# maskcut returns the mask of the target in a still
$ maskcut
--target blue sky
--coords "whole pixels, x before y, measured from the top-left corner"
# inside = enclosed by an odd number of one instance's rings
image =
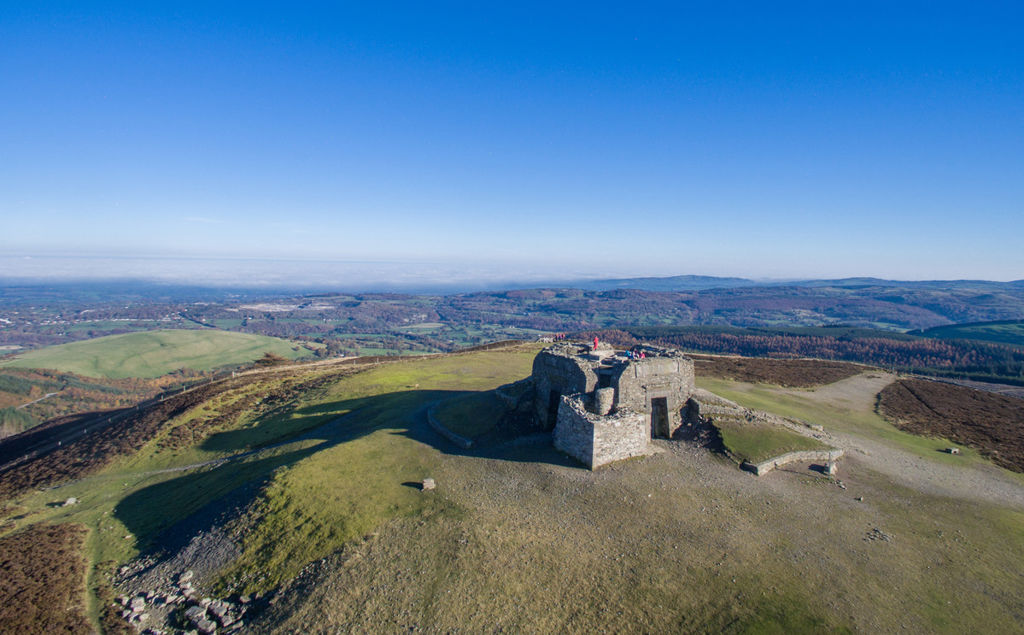
[[[1024,11],[1019,3],[864,2],[635,4],[425,3],[350,5],[290,3],[25,3],[0,6],[0,254],[206,257],[408,262],[586,275],[739,275],[754,277],[1024,278]]]

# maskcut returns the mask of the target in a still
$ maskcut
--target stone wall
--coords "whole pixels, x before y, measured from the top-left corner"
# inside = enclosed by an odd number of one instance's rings
[[[593,424],[581,404],[577,407],[573,407],[571,397],[562,397],[559,408],[557,422],[553,432],[553,443],[556,449],[571,456],[589,467],[593,468],[593,452],[594,430]]]
[[[553,346],[542,351],[535,357],[532,375],[535,391],[535,418],[542,428],[551,430],[550,411],[552,390],[561,396],[579,393],[590,393],[597,386],[597,376],[584,360],[574,355],[585,352],[585,347],[567,343]]]
[[[650,357],[630,362],[622,371],[616,383],[616,408],[625,408],[651,417],[651,404],[653,399],[666,398],[669,421],[668,437],[672,437],[684,422],[686,402],[694,392],[694,363],[688,358],[679,354],[665,357]]]
[[[643,414],[620,410],[610,416],[599,416],[587,411],[580,395],[562,397],[553,437],[555,448],[572,456],[592,469],[611,462],[651,453],[649,424]]]
[[[592,468],[612,461],[648,453],[652,436],[672,438],[687,420],[687,403],[694,390],[694,367],[692,361],[677,350],[655,347],[643,347],[644,359],[638,359],[627,351],[618,351],[606,346],[595,349],[585,344],[566,342],[547,347],[536,356],[533,367],[533,417],[540,429],[555,430],[555,445]]]
[[[451,431],[440,422],[436,415],[436,411],[437,403],[428,409],[426,415],[428,423],[436,432],[461,448],[468,449],[472,447],[473,441],[468,438]]]
[[[591,350],[587,345],[563,343],[547,348],[538,354],[534,361],[532,377],[535,386],[534,407],[535,419],[550,428],[553,423],[554,405],[558,402],[552,395],[586,394],[592,400],[595,389],[606,387],[615,389],[612,410],[621,408],[650,416],[652,399],[665,399],[668,423],[661,436],[670,437],[683,424],[685,415],[682,411],[694,390],[694,368],[692,360],[676,350],[647,347],[645,359],[630,359],[622,352],[607,349]],[[588,401],[586,405],[592,410],[607,412],[607,404]]]
[[[741,464],[742,468],[759,476],[784,465],[796,462],[821,462],[827,464],[835,461],[845,453],[842,449],[834,449],[830,450],[815,450],[790,452],[756,464],[750,463]]]

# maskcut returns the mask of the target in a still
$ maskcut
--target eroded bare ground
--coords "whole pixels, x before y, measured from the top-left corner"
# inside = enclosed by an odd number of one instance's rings
[[[966,500],[983,500],[1024,510],[1024,480],[994,465],[977,462],[959,465],[945,463],[902,449],[888,442],[857,433],[851,429],[840,430],[831,426],[827,431],[831,441],[847,451],[847,457],[887,476],[896,482],[929,494],[954,497]],[[898,378],[894,375],[874,370],[809,391],[802,391],[799,395],[816,402],[854,412],[865,413],[873,411],[878,394]]]
[[[936,497],[895,485],[858,459],[843,466],[841,485],[799,466],[757,479],[714,455],[683,445],[667,443],[668,451],[594,472],[544,463],[548,449],[538,446],[508,460],[447,456],[437,474],[438,490],[427,495],[443,497],[454,511],[392,522],[362,543],[313,565],[278,597],[254,628],[274,632],[389,632],[424,629],[430,632],[567,631],[638,632],[745,630],[775,620],[799,631],[822,631],[844,626],[865,632],[959,630],[981,622],[1016,631],[1024,614],[1021,573],[1012,558],[1024,557],[1020,545],[1002,538],[1009,529],[999,515],[983,505]]]

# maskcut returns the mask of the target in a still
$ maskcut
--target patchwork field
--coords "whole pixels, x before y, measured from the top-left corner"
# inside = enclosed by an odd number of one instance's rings
[[[293,359],[308,355],[309,351],[292,342],[278,338],[209,329],[177,329],[140,332],[103,337],[33,350],[19,354],[13,359],[0,362],[0,367],[54,369],[91,377],[122,378],[132,377],[153,378],[184,368],[199,371],[252,362],[268,352],[289,359]]]
[[[193,570],[202,593],[235,599],[235,593],[256,593],[245,623],[256,632],[528,631],[765,632],[963,632],[983,623],[990,632],[1020,632],[1024,610],[1024,477],[995,466],[972,449],[954,457],[937,452],[949,441],[919,437],[896,428],[874,411],[875,397],[894,377],[862,372],[822,386],[799,388],[698,376],[700,386],[746,406],[822,425],[829,441],[847,449],[836,480],[795,464],[758,478],[739,470],[733,461],[686,443],[657,442],[661,452],[591,472],[576,465],[541,439],[460,450],[436,435],[425,422],[426,407],[453,397],[446,417],[490,413],[489,400],[474,395],[529,374],[536,345],[455,355],[342,367],[312,367],[238,380],[132,430],[142,438],[93,471],[69,472],[52,490],[17,493],[0,513],[1,532],[11,538],[40,523],[78,523],[90,529],[83,553],[90,565],[88,618],[98,628],[113,583],[127,592],[160,591],[183,570]],[[154,557],[139,573],[114,574],[141,553]],[[438,488],[422,492],[419,485],[429,476]],[[81,499],[75,506],[54,506],[69,497]]]

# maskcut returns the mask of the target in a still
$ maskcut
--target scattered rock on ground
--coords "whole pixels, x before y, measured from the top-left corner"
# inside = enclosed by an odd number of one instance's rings
[[[865,539],[872,541],[883,541],[887,542],[891,541],[893,537],[877,528],[873,528],[867,535]]]

